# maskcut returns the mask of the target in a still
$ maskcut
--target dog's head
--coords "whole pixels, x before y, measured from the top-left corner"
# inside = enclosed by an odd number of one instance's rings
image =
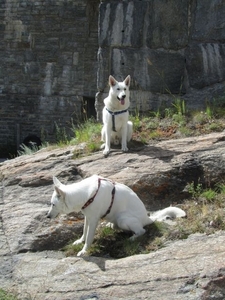
[[[111,93],[116,97],[119,102],[120,100],[121,105],[124,105],[125,103],[125,98],[128,97],[129,97],[129,92],[130,82],[131,80],[130,75],[127,76],[123,82],[118,82],[114,77],[110,75],[109,77],[109,81],[110,89]]]
[[[64,191],[63,192],[63,187],[64,185],[55,177],[53,177],[54,187],[54,191],[51,200],[51,206],[47,214],[47,218],[56,218],[59,214],[64,213],[66,213],[66,208],[65,197],[66,195]]]

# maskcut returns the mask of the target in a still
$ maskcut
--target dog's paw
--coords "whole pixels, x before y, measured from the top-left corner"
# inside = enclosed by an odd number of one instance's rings
[[[73,242],[73,245],[77,245],[83,243],[83,239],[81,238]]]
[[[78,252],[77,256],[79,257],[86,256],[87,255],[87,251],[82,249],[82,250]]]
[[[128,152],[129,149],[126,147],[122,147],[121,151],[122,149],[122,152]]]
[[[109,149],[105,149],[103,152],[103,155],[106,157],[109,155],[110,151]]]

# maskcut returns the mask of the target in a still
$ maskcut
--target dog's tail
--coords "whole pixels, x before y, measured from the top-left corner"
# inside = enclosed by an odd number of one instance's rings
[[[168,207],[162,210],[157,211],[153,213],[150,217],[153,222],[156,221],[164,221],[170,219],[170,220],[173,219],[177,218],[186,217],[186,212],[181,209],[177,207],[171,207],[173,206],[169,207]]]

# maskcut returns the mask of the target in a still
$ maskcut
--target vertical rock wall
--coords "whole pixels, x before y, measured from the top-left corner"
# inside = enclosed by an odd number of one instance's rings
[[[223,0],[182,0],[178,1],[156,0],[110,1],[105,0],[100,6],[99,18],[98,85],[98,103],[102,103],[107,91],[107,80],[110,73],[120,80],[129,74],[132,76],[131,110],[135,108],[141,111],[156,109],[164,102],[172,102],[171,94],[181,96],[187,100],[187,105],[193,108],[204,107],[205,101],[224,94],[225,66],[225,6]]]
[[[96,92],[96,81],[97,63],[96,59],[98,46],[98,0],[39,0],[35,1],[15,0],[0,0],[0,134],[0,157],[5,151],[14,152],[15,148],[28,135],[34,134],[44,141],[54,141],[56,137],[56,127],[66,130],[69,135],[72,121],[76,124],[77,120],[81,117],[83,101],[83,97],[92,97],[94,107],[94,96]]]

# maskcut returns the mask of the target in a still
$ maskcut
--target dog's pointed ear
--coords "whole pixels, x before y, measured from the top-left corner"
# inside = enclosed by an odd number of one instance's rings
[[[55,186],[59,187],[63,184],[56,178],[58,177],[53,176],[53,182]]]
[[[125,85],[129,87],[130,85],[131,78],[129,74],[125,79],[124,81]]]
[[[55,177],[53,177],[54,188],[56,192],[58,195],[63,197],[65,196],[65,192],[62,190],[63,184]]]
[[[111,75],[109,77],[109,85],[111,86],[115,86],[117,82],[115,78]]]
[[[55,190],[58,195],[64,198],[65,196],[65,192],[61,190],[63,189],[59,188],[61,187],[55,186]]]

